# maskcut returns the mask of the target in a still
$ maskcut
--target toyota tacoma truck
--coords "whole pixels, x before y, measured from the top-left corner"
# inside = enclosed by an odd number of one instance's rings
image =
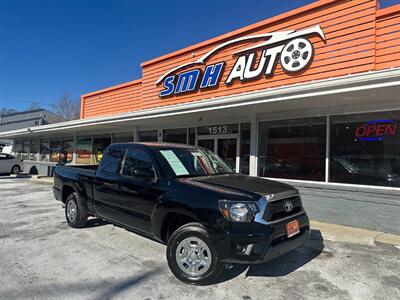
[[[105,151],[99,166],[58,166],[55,171],[53,191],[56,199],[63,203],[68,224],[74,228],[84,227],[89,217],[98,217],[166,244],[166,257],[171,271],[177,278],[186,283],[202,285],[214,282],[226,264],[238,263],[243,264],[256,264],[268,261],[299,246],[308,239],[310,230],[309,220],[303,207],[298,190],[286,184],[236,173],[214,153],[205,148],[193,146],[161,143],[122,143],[110,145]]]

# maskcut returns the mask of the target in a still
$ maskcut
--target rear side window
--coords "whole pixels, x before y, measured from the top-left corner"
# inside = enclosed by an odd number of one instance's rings
[[[124,165],[122,171],[122,175],[128,176],[132,176],[134,169],[138,167],[148,167],[154,169],[152,161],[150,157],[147,153],[140,150],[134,149],[130,149],[127,153],[125,159]]]
[[[123,149],[109,149],[104,156],[100,165],[100,171],[105,174],[114,175],[118,173],[120,169],[122,160],[125,152]]]

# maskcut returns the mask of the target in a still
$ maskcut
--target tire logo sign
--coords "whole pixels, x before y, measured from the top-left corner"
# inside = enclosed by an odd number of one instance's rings
[[[286,44],[282,51],[281,56],[281,60],[280,60],[282,68],[288,72],[296,72],[300,71],[309,65],[314,54],[314,50],[311,43],[307,39],[300,38],[293,40]]]
[[[237,38],[221,44],[211,50],[196,60],[176,67],[170,70],[160,77],[156,82],[157,85],[162,83],[164,88],[159,95],[161,97],[176,96],[187,93],[212,88],[219,85],[227,63],[223,61],[207,65],[207,61],[218,52],[231,45],[250,41],[258,41],[255,45],[237,51],[231,54],[237,58],[233,66],[230,70],[224,83],[229,86],[237,82],[243,82],[258,79],[262,77],[272,77],[278,60],[285,72],[289,74],[295,74],[306,69],[312,62],[314,55],[314,48],[308,37],[312,35],[317,35],[325,42],[325,36],[320,26],[315,26],[310,28],[298,31],[294,30],[269,33]]]

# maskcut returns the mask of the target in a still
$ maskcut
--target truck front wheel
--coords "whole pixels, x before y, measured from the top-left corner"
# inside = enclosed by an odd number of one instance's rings
[[[223,268],[223,264],[219,260],[218,254],[205,228],[199,223],[189,223],[177,229],[172,235],[168,242],[167,249],[167,258],[169,266],[173,274],[180,280],[186,283],[198,285],[212,284],[220,274]]]
[[[65,205],[65,214],[67,221],[69,225],[70,226],[74,228],[81,228],[85,226],[87,222],[88,217],[88,213],[86,208],[84,204],[79,197],[79,195],[75,192],[70,194],[67,198]]]

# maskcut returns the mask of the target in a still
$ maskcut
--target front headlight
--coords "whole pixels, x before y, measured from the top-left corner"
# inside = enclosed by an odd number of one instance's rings
[[[251,222],[254,218],[254,217],[259,211],[259,210],[255,202],[243,202],[224,200],[220,200],[219,203],[220,210],[225,219],[229,221],[236,222]]]

